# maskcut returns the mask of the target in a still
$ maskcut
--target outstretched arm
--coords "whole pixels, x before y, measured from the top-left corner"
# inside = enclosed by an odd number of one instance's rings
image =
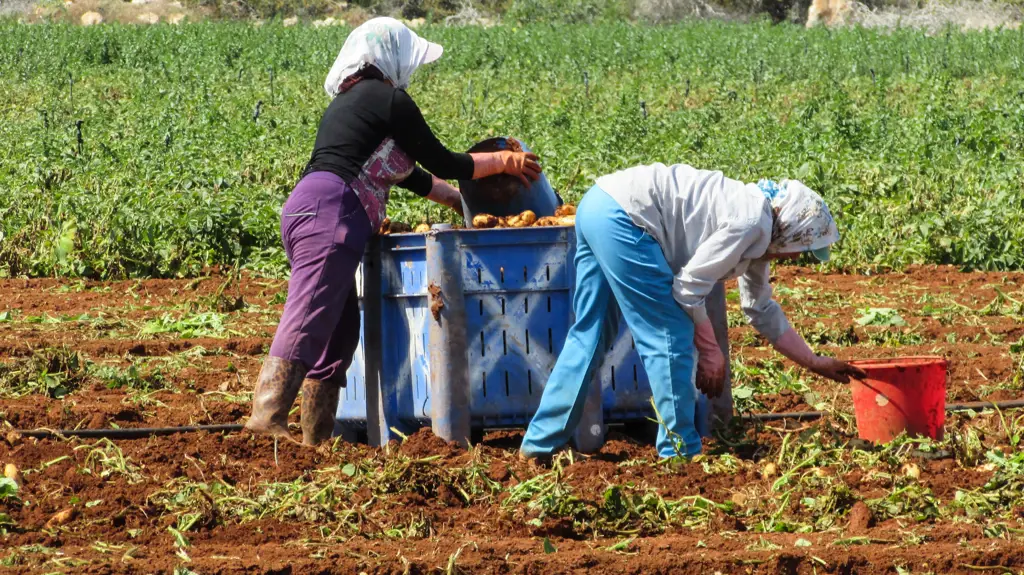
[[[410,96],[402,90],[396,90],[392,106],[393,137],[401,148],[431,173],[443,179],[471,180],[504,173],[520,178],[525,185],[538,178],[541,171],[536,155],[531,153],[504,151],[489,153],[464,154],[450,151],[437,139]]]
[[[868,377],[864,371],[856,367],[834,358],[815,354],[800,334],[791,328],[774,342],[773,347],[784,356],[805,368],[819,375],[841,383],[849,383],[851,378],[862,379]]]

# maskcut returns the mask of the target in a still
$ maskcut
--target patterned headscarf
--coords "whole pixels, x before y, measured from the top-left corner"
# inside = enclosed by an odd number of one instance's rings
[[[775,216],[771,242],[767,251],[773,254],[781,253],[816,252],[830,246],[839,240],[839,233],[835,222],[824,200],[815,192],[796,180],[783,180],[780,184],[770,180],[761,180],[757,185],[770,203]]]
[[[325,81],[324,88],[331,99],[338,94],[338,88],[345,79],[369,64],[374,66],[398,88],[406,88],[413,73],[419,66],[432,62],[441,57],[443,50],[441,46],[421,38],[404,24],[392,18],[378,17],[366,22],[351,32],[339,53]]]

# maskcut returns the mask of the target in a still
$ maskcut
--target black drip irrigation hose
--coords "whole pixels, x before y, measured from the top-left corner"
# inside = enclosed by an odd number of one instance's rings
[[[20,430],[14,432],[25,437],[43,438],[64,437],[121,439],[138,439],[153,436],[159,436],[206,431],[207,432],[237,432],[243,429],[243,424],[217,424],[213,425],[206,425],[154,428],[89,429],[52,430],[48,429]]]
[[[242,424],[216,424],[211,425],[153,428],[93,429],[52,430],[48,429],[18,430],[13,432],[25,437],[43,438],[66,437],[120,439],[138,439],[153,436],[161,436],[182,433],[207,432],[235,432],[243,430]],[[1008,410],[1024,408],[1024,399],[995,402],[971,402],[946,405],[946,412],[979,411],[990,409]],[[748,414],[742,416],[743,420],[764,421],[791,420],[806,421],[819,419],[830,413],[822,411],[807,411],[803,412]]]
[[[988,409],[1010,410],[1024,408],[1024,400],[1009,400],[997,402],[989,402],[983,401],[952,404],[946,404],[945,412],[982,411]],[[808,411],[804,412],[773,413],[755,414],[746,414],[742,416],[744,420],[765,421],[773,421],[790,419],[800,421],[816,420],[825,416],[830,412],[820,411]]]

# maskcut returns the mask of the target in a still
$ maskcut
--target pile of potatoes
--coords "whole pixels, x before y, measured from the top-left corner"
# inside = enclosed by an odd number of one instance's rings
[[[500,217],[488,214],[480,214],[475,216],[472,221],[472,229],[518,228],[539,227],[575,226],[576,207],[567,203],[557,208],[554,216],[538,218],[533,211],[528,210],[514,216]],[[382,224],[379,234],[384,235],[407,233],[426,233],[430,231],[430,225],[422,222],[414,228],[402,222],[393,222],[387,217]]]

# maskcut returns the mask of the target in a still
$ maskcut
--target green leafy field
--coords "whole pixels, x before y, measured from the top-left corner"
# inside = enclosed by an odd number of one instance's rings
[[[443,141],[458,150],[494,133],[519,136],[540,154],[552,183],[569,199],[577,199],[599,175],[645,161],[686,162],[744,179],[797,177],[828,198],[845,234],[835,265],[851,268],[896,267],[918,262],[953,263],[969,268],[1009,269],[1024,266],[1024,33],[1020,31],[949,33],[929,37],[917,31],[805,30],[796,27],[703,22],[664,27],[612,25],[423,29],[422,34],[447,46],[443,60],[418,72],[410,91]],[[189,276],[210,265],[240,263],[271,274],[285,270],[277,223],[279,209],[310,153],[318,119],[327,102],[320,84],[348,30],[217,24],[153,27],[26,25],[0,22],[0,257],[0,275]],[[397,191],[391,217],[409,221],[453,217]]]

